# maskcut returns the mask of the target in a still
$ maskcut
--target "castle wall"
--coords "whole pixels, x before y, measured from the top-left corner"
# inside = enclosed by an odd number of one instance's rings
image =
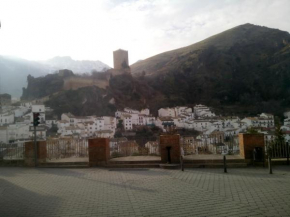
[[[72,77],[64,80],[64,85],[63,89],[66,90],[71,90],[69,89],[75,90],[82,87],[92,86],[96,86],[100,88],[107,89],[105,88],[109,86],[109,84],[108,80],[103,80],[88,78],[78,78]]]

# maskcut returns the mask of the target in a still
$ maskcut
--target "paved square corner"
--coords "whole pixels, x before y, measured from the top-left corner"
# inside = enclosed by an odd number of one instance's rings
[[[178,170],[144,169],[116,169],[112,170],[104,169],[55,169],[43,168],[39,169],[23,168],[0,168],[0,216],[30,216],[109,216],[227,216],[290,216],[290,166],[274,167],[274,175],[269,175],[267,169],[259,168],[230,169],[228,174],[224,174],[221,169],[195,169],[182,172]]]

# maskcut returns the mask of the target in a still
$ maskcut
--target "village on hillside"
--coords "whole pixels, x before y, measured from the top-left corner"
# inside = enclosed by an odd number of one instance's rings
[[[238,151],[238,134],[253,131],[264,134],[266,143],[275,140],[275,124],[274,115],[265,113],[261,113],[254,117],[246,117],[230,116],[226,117],[215,114],[212,109],[204,105],[199,104],[192,107],[182,106],[168,108],[159,108],[157,118],[151,114],[149,108],[138,110],[130,108],[125,108],[122,110],[117,110],[114,117],[110,116],[80,116],[70,113],[63,113],[59,119],[55,115],[53,109],[45,106],[41,100],[12,102],[10,96],[1,97],[0,116],[0,142],[5,144],[29,141],[34,140],[33,114],[39,113],[40,123],[36,131],[37,140],[52,140],[69,138],[74,139],[105,138],[109,138],[110,142],[111,152],[120,152],[119,147],[130,147],[133,151],[139,147],[145,147],[150,150],[150,154],[158,154],[158,139],[161,134],[170,133],[180,134],[181,138],[183,144],[189,144],[189,153],[197,153],[201,151],[213,153],[225,153]],[[114,66],[113,73],[130,73],[128,55],[128,51],[120,49],[113,52],[114,62]],[[286,142],[290,140],[290,111],[284,113],[285,119],[281,127]]]
[[[143,145],[152,149],[158,142],[158,135],[166,133],[177,132],[183,132],[181,138],[185,143],[198,144],[199,149],[207,146],[213,152],[220,151],[220,152],[229,150],[229,140],[232,145],[238,143],[238,134],[254,130],[265,135],[265,141],[270,141],[274,139],[275,123],[273,114],[262,113],[254,117],[242,117],[233,116],[225,117],[217,115],[210,108],[205,105],[195,105],[193,108],[184,106],[169,108],[159,108],[157,118],[150,114],[150,110],[146,108],[139,110],[128,108],[121,110],[117,110],[114,117],[108,116],[79,116],[69,113],[63,113],[59,121],[53,114],[53,110],[41,103],[33,102],[21,102],[19,106],[14,106],[7,104],[2,106],[0,117],[0,142],[6,144],[33,140],[33,113],[40,113],[40,128],[37,132],[37,139],[41,140],[67,138],[81,139],[96,138],[109,138],[112,149],[114,144],[133,145],[138,142],[138,138],[142,137],[143,141],[147,140]],[[290,112],[285,112],[285,117],[284,122],[281,127],[285,137],[285,141],[290,141]],[[149,134],[145,132],[152,132],[154,128],[154,133]],[[139,134],[140,131],[146,133]]]

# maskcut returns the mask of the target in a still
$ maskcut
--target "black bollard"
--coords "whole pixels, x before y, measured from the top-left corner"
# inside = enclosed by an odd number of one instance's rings
[[[290,143],[286,142],[286,146],[287,158],[287,165],[289,165],[289,144]]]
[[[273,174],[272,169],[272,165],[271,158],[272,157],[268,156],[268,162],[269,170],[269,174]]]
[[[183,156],[181,156],[181,170],[184,171],[184,167]]]
[[[225,154],[223,157],[224,169],[224,173],[227,173],[226,158]]]

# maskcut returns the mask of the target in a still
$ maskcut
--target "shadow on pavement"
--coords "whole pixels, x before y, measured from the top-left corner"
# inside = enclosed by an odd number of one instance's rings
[[[55,216],[60,206],[60,201],[57,197],[51,196],[45,196],[28,190],[13,184],[5,180],[0,179],[0,217],[11,216],[18,216],[25,217],[42,216],[43,212],[48,216]]]

